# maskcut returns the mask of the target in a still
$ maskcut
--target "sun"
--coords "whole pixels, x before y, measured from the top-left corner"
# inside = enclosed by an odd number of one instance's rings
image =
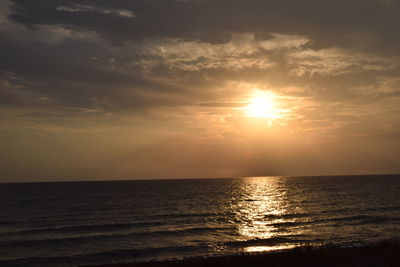
[[[277,106],[276,100],[277,96],[269,91],[255,90],[249,102],[250,103],[243,108],[247,116],[252,117],[265,118],[271,120],[276,119],[280,117],[280,112]]]

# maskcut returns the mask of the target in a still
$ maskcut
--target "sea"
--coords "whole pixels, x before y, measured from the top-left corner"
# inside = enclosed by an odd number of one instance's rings
[[[304,246],[318,248],[326,246],[348,247],[366,246],[380,242],[398,242],[400,238],[400,175],[362,175],[356,176],[296,177],[253,177],[218,179],[107,181],[83,182],[21,183],[0,183],[0,266],[72,266],[181,259],[189,257],[208,257],[263,252],[275,253]]]

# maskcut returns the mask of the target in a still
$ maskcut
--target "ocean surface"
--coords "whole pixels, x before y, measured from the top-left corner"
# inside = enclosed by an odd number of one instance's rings
[[[223,179],[93,182],[34,183],[10,184],[0,184],[0,266],[74,266],[79,265],[174,259],[196,256],[228,255],[246,252],[271,251],[308,245],[315,246],[361,246],[385,240],[400,241],[400,175],[377,176],[303,177],[258,177]]]

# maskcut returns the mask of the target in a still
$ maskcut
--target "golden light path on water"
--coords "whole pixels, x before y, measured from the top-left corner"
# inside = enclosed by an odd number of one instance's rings
[[[295,248],[296,246],[297,245],[289,244],[285,244],[287,245],[269,246],[250,246],[246,248],[245,247],[245,252],[261,252],[276,251],[288,249]]]
[[[242,179],[241,189],[241,194],[237,203],[232,207],[235,213],[239,235],[245,240],[261,240],[261,244],[250,245],[244,248],[244,252],[262,252],[288,249],[296,247],[296,244],[291,244],[276,242],[273,240],[288,235],[299,234],[299,232],[283,232],[273,225],[288,222],[283,216],[288,213],[289,205],[289,201],[287,198],[287,189],[284,184],[282,177],[253,177]],[[268,244],[268,240],[271,240],[271,244]]]

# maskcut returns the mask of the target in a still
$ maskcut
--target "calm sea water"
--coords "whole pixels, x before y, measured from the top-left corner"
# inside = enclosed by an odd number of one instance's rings
[[[225,255],[245,252],[268,251],[307,245],[323,245],[352,246],[364,245],[387,239],[396,240],[400,238],[400,176],[292,177],[262,177],[252,178],[146,181],[51,183],[0,184],[0,266],[73,266],[83,264],[91,264],[172,259],[196,256]]]

